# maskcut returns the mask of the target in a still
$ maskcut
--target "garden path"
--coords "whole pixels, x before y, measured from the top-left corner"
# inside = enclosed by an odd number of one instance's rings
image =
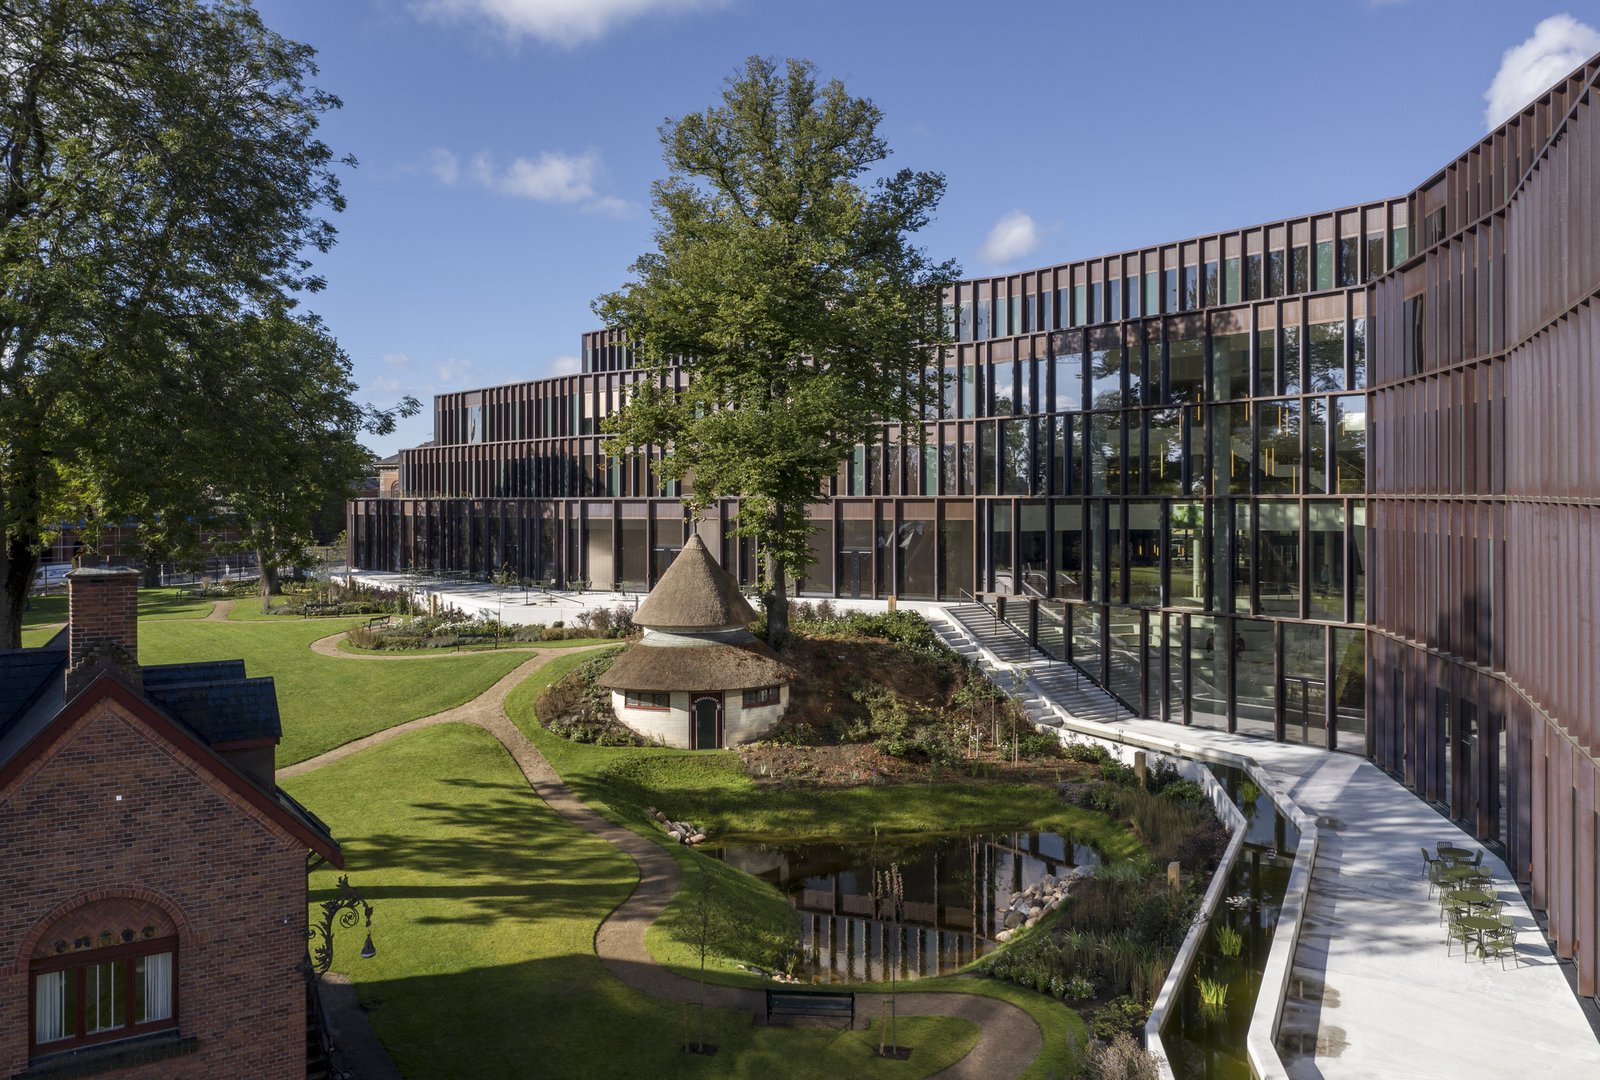
[[[225,621],[238,602],[232,599],[225,599],[215,602],[211,610],[201,621]]]
[[[456,708],[398,725],[278,771],[280,779],[299,775],[420,728],[454,722],[473,724],[489,732],[506,748],[532,788],[558,815],[629,854],[638,868],[639,881],[632,894],[603,920],[595,936],[595,950],[605,968],[627,986],[661,1000],[706,1005],[762,1015],[766,1007],[761,990],[707,985],[703,992],[699,983],[670,972],[655,961],[644,944],[647,930],[663,913],[681,884],[679,865],[663,847],[648,838],[607,820],[578,799],[532,742],[511,722],[504,709],[505,698],[529,673],[563,653],[606,647],[598,645],[543,652],[514,669],[480,696]],[[929,1080],[1005,1080],[1020,1075],[1043,1050],[1042,1032],[1025,1010],[995,998],[957,992],[901,993],[896,1006],[899,1016],[955,1016],[978,1025],[980,1040],[968,1054]],[[888,994],[858,994],[857,1013],[868,1018],[882,1015],[887,1009]],[[358,655],[334,651],[333,655],[349,658]],[[335,642],[339,634],[316,643]]]

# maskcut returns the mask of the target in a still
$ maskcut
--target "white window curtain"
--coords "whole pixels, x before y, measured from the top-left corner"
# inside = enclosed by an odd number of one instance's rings
[[[137,1024],[171,1018],[172,986],[172,953],[162,953],[143,957],[138,961],[140,970],[135,973],[136,979],[142,979],[143,997],[141,1014],[134,1019]]]
[[[70,990],[69,971],[61,971],[36,975],[35,980],[35,1042],[41,1044],[69,1037],[74,1033],[67,1030],[67,1019],[69,1007],[68,995]]]

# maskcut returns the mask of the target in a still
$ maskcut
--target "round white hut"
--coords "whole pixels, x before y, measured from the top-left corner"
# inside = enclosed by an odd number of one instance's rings
[[[712,749],[755,741],[774,726],[786,710],[793,671],[747,629],[757,615],[739,591],[736,580],[717,563],[698,536],[692,536],[634,615],[634,622],[646,630],[641,640],[618,658],[598,682],[612,691],[612,706],[619,720],[640,734],[677,748]]]

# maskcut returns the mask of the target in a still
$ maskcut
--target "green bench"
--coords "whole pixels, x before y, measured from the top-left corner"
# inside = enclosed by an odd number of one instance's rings
[[[854,992],[804,990],[782,990],[766,989],[766,1006],[767,1020],[770,1025],[774,1017],[810,1017],[828,1019],[846,1019],[849,1028],[854,1029],[856,997]]]

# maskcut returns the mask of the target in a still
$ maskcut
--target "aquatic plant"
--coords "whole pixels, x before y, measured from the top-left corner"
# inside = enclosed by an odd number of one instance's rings
[[[1215,928],[1214,937],[1219,950],[1225,957],[1238,957],[1242,949],[1242,937],[1237,930],[1225,925],[1220,925]]]
[[[1208,1008],[1220,1010],[1226,1005],[1228,990],[1228,984],[1220,980],[1215,980],[1202,976],[1197,976],[1196,981],[1199,991],[1202,1005]]]

